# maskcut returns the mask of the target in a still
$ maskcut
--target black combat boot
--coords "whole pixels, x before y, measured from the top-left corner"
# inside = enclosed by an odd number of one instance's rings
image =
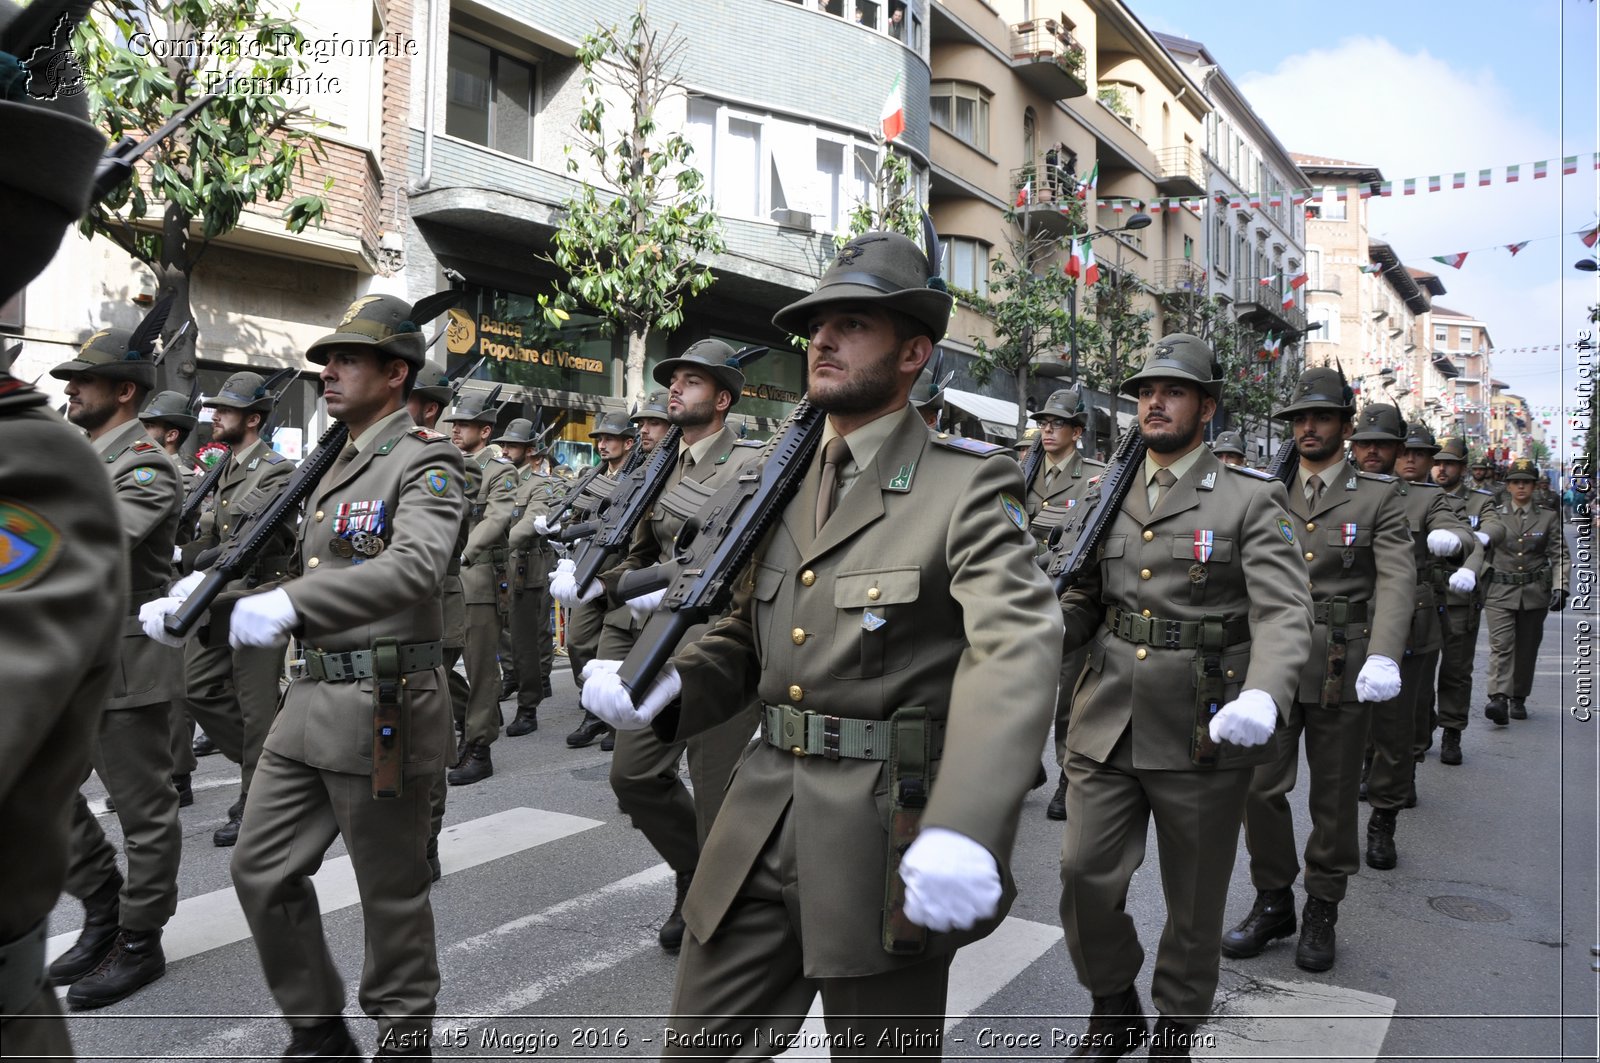
[[[191,807],[194,803],[194,799],[190,774],[185,773],[178,775],[172,775],[171,780],[172,784],[178,795],[178,807]]]
[[[1315,972],[1326,971],[1333,966],[1336,954],[1334,925],[1337,921],[1337,904],[1314,897],[1308,896],[1303,913],[1301,932],[1296,950],[1295,965],[1301,969]]]
[[[1236,926],[1224,933],[1221,940],[1221,951],[1231,958],[1247,958],[1259,955],[1270,941],[1293,934],[1296,928],[1293,889],[1259,890],[1257,899],[1246,917]]]
[[[236,844],[242,822],[242,817],[246,795],[241,794],[239,798],[228,810],[226,823],[215,831],[213,835],[213,842],[215,847],[231,847]]]
[[[431,881],[438,882],[442,876],[442,866],[438,854],[438,838],[436,835],[429,838],[426,848],[426,860],[429,866]]]
[[[281,1059],[281,1063],[304,1059],[324,1059],[343,1060],[360,1063],[363,1058],[348,1030],[342,1017],[335,1017],[310,1026],[292,1028],[292,1038]]]
[[[1191,1051],[1195,1038],[1196,1024],[1184,1023],[1160,1016],[1148,1041],[1147,1058],[1152,1059],[1181,1060],[1191,1059]]]
[[[1067,780],[1063,770],[1060,776],[1055,792],[1047,804],[1046,811],[1047,818],[1052,820],[1061,821],[1066,819],[1066,804]]]
[[[680,948],[686,927],[682,914],[682,907],[693,878],[692,874],[677,874],[675,900],[673,908],[668,918],[659,931],[658,938],[661,947],[669,951],[676,951]]]
[[[506,729],[506,735],[510,737],[519,737],[537,731],[538,727],[537,707],[519,708],[515,716]]]
[[[616,729],[608,727],[600,742],[600,751],[609,753],[614,751],[616,742]]]
[[[1135,988],[1131,986],[1123,992],[1105,996],[1094,996],[1087,1030],[1077,1049],[1070,1058],[1086,1060],[1116,1060],[1145,1042],[1148,1026]]]
[[[1485,707],[1484,714],[1493,723],[1503,726],[1508,723],[1509,715],[1509,707],[1506,697],[1502,695],[1492,695]]]
[[[493,767],[488,742],[474,741],[467,746],[465,753],[459,765],[447,773],[447,784],[453,786],[473,784],[493,776]]]
[[[83,900],[85,911],[84,924],[74,945],[49,965],[48,976],[55,986],[70,985],[94,970],[112,950],[117,936],[120,911],[119,897],[123,882],[122,874],[114,870],[109,878],[88,897]]]
[[[1524,720],[1528,719],[1528,714],[1525,703],[1525,699],[1520,697],[1512,697],[1510,700],[1508,715],[1510,719],[1519,720]]]
[[[66,998],[69,1009],[75,1011],[101,1008],[125,999],[144,986],[162,977],[167,969],[161,943],[162,930],[136,931],[120,929],[113,948],[95,969],[71,985]]]
[[[192,751],[197,758],[219,753],[220,750],[215,743],[205,732],[201,731],[194,740],[192,744]]]
[[[498,700],[502,702],[508,700],[518,692],[519,686],[518,681],[514,678],[504,678],[501,684],[499,694]]]
[[[1392,869],[1398,864],[1394,836],[1397,814],[1395,810],[1373,809],[1370,814],[1367,830],[1365,861],[1370,868],[1381,870]]]
[[[566,743],[569,748],[582,748],[588,746],[608,731],[607,724],[591,713],[586,711],[578,727],[566,737]]]
[[[1449,766],[1459,766],[1464,762],[1461,750],[1461,731],[1446,727],[1442,732],[1440,759],[1441,764]]]

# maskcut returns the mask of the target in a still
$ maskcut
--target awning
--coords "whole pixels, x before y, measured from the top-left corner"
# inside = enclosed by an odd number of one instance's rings
[[[946,404],[956,411],[979,420],[986,433],[1006,442],[1014,441],[1017,437],[1016,427],[1018,407],[1014,402],[946,387],[940,394]],[[1030,425],[1034,423],[1031,418],[1026,422]]]

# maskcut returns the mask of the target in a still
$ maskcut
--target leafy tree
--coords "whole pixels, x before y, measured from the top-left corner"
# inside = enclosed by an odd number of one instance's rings
[[[142,140],[183,107],[211,90],[220,95],[182,128],[144,155],[131,178],[94,207],[81,225],[85,235],[108,237],[154,273],[159,295],[175,296],[164,334],[169,337],[193,320],[189,289],[193,271],[214,240],[236,228],[246,207],[263,202],[278,203],[291,193],[306,158],[323,159],[324,151],[305,109],[288,105],[281,88],[306,70],[303,33],[266,0],[96,0],[92,17],[79,24],[72,44],[84,71],[92,118],[114,141],[126,134]],[[287,230],[297,233],[321,221],[324,205],[320,195],[298,195],[281,211]],[[136,49],[129,44],[136,39],[206,42],[212,49]]]
[[[1087,310],[1093,319],[1091,327],[1080,327],[1078,339],[1082,381],[1088,386],[1098,389],[1114,389],[1127,374],[1123,361],[1151,344],[1152,337],[1150,326],[1155,314],[1149,309],[1135,309],[1135,300],[1148,291],[1144,282],[1130,271],[1109,268],[1095,285],[1088,287]]]
[[[920,243],[922,239],[921,218],[922,206],[916,198],[910,164],[906,157],[886,150],[886,143],[879,137],[881,164],[874,169],[869,199],[857,200],[849,215],[847,225],[834,238],[835,247],[842,247],[856,236],[871,231],[894,231]]]
[[[620,328],[627,336],[626,393],[642,394],[647,340],[652,330],[672,331],[683,323],[685,300],[705,291],[716,279],[706,260],[725,249],[718,219],[713,212],[702,174],[690,164],[692,146],[681,133],[660,128],[655,115],[669,96],[683,92],[681,61],[688,42],[673,31],[656,31],[642,6],[625,27],[601,25],[579,45],[577,56],[584,68],[583,103],[577,122],[577,142],[566,147],[568,173],[578,177],[585,157],[600,172],[605,188],[585,181],[565,205],[566,219],[556,232],[551,253],[541,256],[563,272],[555,292],[540,296],[539,303],[553,328],[580,305],[592,308],[612,331]],[[620,123],[608,114],[609,100],[627,101]]]

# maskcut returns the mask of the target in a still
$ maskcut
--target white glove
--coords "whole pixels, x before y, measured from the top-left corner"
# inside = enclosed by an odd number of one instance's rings
[[[1460,593],[1469,593],[1475,589],[1477,582],[1475,573],[1468,568],[1463,567],[1455,571],[1448,579],[1447,584],[1450,590]]]
[[[1490,538],[1487,533],[1481,531],[1475,531],[1474,533],[1483,546],[1490,546]]]
[[[593,581],[589,589],[580,595],[577,590],[574,578],[575,564],[572,559],[562,559],[550,574],[549,589],[552,597],[566,607],[571,608],[583,602],[593,601],[604,593],[604,586],[597,580]]]
[[[234,648],[269,646],[286,641],[286,636],[299,620],[298,614],[286,592],[280,588],[240,599],[233,608],[230,619],[230,645]]]
[[[178,563],[182,561],[183,551],[182,547],[174,545],[172,556],[172,560],[174,563]]]
[[[627,601],[627,605],[635,621],[643,624],[659,608],[664,598],[667,588],[663,588],[658,590],[634,597]]]
[[[181,601],[186,599],[193,591],[206,578],[208,571],[196,571],[178,580],[169,590],[169,595]]]
[[[912,922],[936,932],[969,929],[979,921],[996,915],[1003,890],[998,865],[988,850],[967,836],[945,828],[930,827],[921,831],[902,857],[899,873],[906,886],[904,909],[906,917]]]
[[[558,533],[562,526],[559,522],[555,523],[549,523],[545,514],[538,514],[533,521],[533,526],[535,533],[541,536],[549,536]]]
[[[675,667],[669,662],[657,676],[636,707],[633,696],[622,684],[618,671],[622,662],[597,659],[586,665],[582,673],[581,705],[588,711],[619,730],[638,730],[648,725],[681,692],[682,684]]]
[[[179,597],[165,597],[145,603],[139,610],[139,621],[147,637],[164,645],[180,648],[187,639],[171,636],[164,630],[164,617],[175,613],[185,600]],[[195,629],[191,629],[191,636]]]
[[[1214,742],[1228,742],[1242,746],[1257,746],[1266,742],[1275,730],[1278,714],[1274,701],[1266,692],[1255,689],[1245,689],[1235,700],[1224,705],[1210,721],[1209,732]]]
[[[1398,666],[1394,660],[1382,655],[1369,655],[1357,677],[1356,688],[1358,700],[1362,702],[1380,702],[1390,700],[1399,695],[1401,688],[1401,678]]]
[[[1428,533],[1426,542],[1429,552],[1436,557],[1446,557],[1455,555],[1462,551],[1462,545],[1460,540],[1454,533],[1441,529],[1436,529]]]

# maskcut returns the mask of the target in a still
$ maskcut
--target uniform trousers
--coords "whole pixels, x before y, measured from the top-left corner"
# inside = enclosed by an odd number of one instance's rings
[[[380,1037],[430,1029],[440,980],[430,896],[431,876],[425,857],[430,811],[428,778],[409,776],[399,799],[374,800],[369,776],[321,770],[267,750],[259,761],[231,868],[235,888],[256,945],[269,990],[292,1026],[314,1025],[320,1017],[339,1016],[345,1004],[344,982],[327,947],[319,905],[312,881],[335,837],[342,837],[355,874],[365,933],[365,956],[358,997],[364,1013],[378,1021]]]
[[[178,812],[178,795],[172,784],[169,704],[160,704],[104,711],[91,750],[91,763],[112,798],[124,838],[128,872],[120,895],[119,926],[130,931],[160,930],[175,912],[178,896],[176,878],[180,860],[182,838]],[[74,803],[70,862],[64,891],[80,899],[88,897],[117,871],[116,854],[80,791]]]
[[[1088,656],[1088,646],[1064,654],[1059,677],[1055,723],[1055,763],[1064,770],[1066,758],[1066,738],[1070,720],[1070,715],[1077,684]]]
[[[1482,612],[1478,605],[1448,605],[1444,627],[1444,644],[1442,649],[1436,687],[1437,715],[1438,724],[1444,728],[1459,731],[1466,729],[1469,720],[1473,679],[1472,672]]]
[[[170,741],[174,777],[192,774],[199,765],[193,747],[197,727],[185,697],[175,696],[169,706]]]
[[[503,681],[519,689],[521,685],[521,676],[515,651],[513,634],[509,614],[502,625],[497,653],[497,659]]]
[[[1393,700],[1372,704],[1369,733],[1373,756],[1368,782],[1368,803],[1372,809],[1400,811],[1413,791],[1416,765],[1413,747],[1418,698],[1431,684],[1430,677],[1436,672],[1440,651],[1435,649],[1419,653],[1407,653],[1399,663],[1402,684],[1400,694]]]
[[[195,720],[228,759],[241,766],[241,792],[248,794],[254,770],[280,701],[284,654],[282,647],[229,648],[223,635],[222,645],[204,645],[198,637],[185,644],[185,674],[188,704]]]
[[[511,639],[511,655],[518,678],[518,710],[535,709],[541,703],[553,663],[553,635],[551,629],[551,603],[546,574],[553,565],[547,552],[537,551],[522,555],[513,555],[512,564],[523,569],[525,583],[522,590],[514,591],[508,628]]]
[[[1361,856],[1358,803],[1360,769],[1369,726],[1369,706],[1359,702],[1345,702],[1331,709],[1297,700],[1290,708],[1287,726],[1280,727],[1272,740],[1278,753],[1272,761],[1255,767],[1244,811],[1245,839],[1250,858],[1251,881],[1258,891],[1290,889],[1300,870],[1294,832],[1294,818],[1286,796],[1295,789],[1303,734],[1309,775],[1308,804],[1312,823],[1305,849],[1305,888],[1307,895],[1338,904],[1344,897],[1349,876],[1358,872]]]
[[[1524,609],[1509,609],[1491,606],[1486,609],[1490,651],[1487,682],[1489,695],[1524,699],[1529,696],[1547,613],[1546,608]]]
[[[466,608],[466,622],[464,659],[467,683],[470,689],[464,720],[463,736],[467,743],[480,742],[491,745],[499,735],[503,720],[499,704],[500,677],[498,659],[498,651],[502,621],[496,604],[467,603]]]
[[[1067,757],[1067,824],[1063,839],[1060,912],[1069,951],[1080,982],[1096,997],[1120,994],[1132,986],[1145,958],[1132,917],[1125,911],[1129,884],[1144,859],[1149,822],[1154,817],[1167,917],[1158,947],[1151,993],[1158,1012],[1177,1022],[1199,1023],[1210,1014],[1218,979],[1225,904],[1252,770],[1142,770],[1133,765],[1131,727],[1119,740],[1104,764],[1074,752]]]
[[[712,938],[702,943],[691,931],[685,933],[662,1058],[768,1059],[799,1029],[819,992],[833,1058],[942,1058],[942,1031],[947,995],[950,953],[869,976],[841,978],[807,978],[804,973],[794,836],[793,809],[786,811]],[[902,1044],[898,1052],[884,1045]],[[879,904],[881,897],[862,901]]]
[[[575,681],[581,689],[583,668],[598,655],[600,635],[608,608],[603,597],[593,601],[583,602],[566,610],[566,645],[569,663]]]
[[[6,1017],[0,1025],[0,1039],[5,1045],[5,1058],[16,1063],[31,1063],[35,1061],[73,1059],[73,1049],[55,991],[47,978],[34,999],[17,1009],[17,1017]]]

